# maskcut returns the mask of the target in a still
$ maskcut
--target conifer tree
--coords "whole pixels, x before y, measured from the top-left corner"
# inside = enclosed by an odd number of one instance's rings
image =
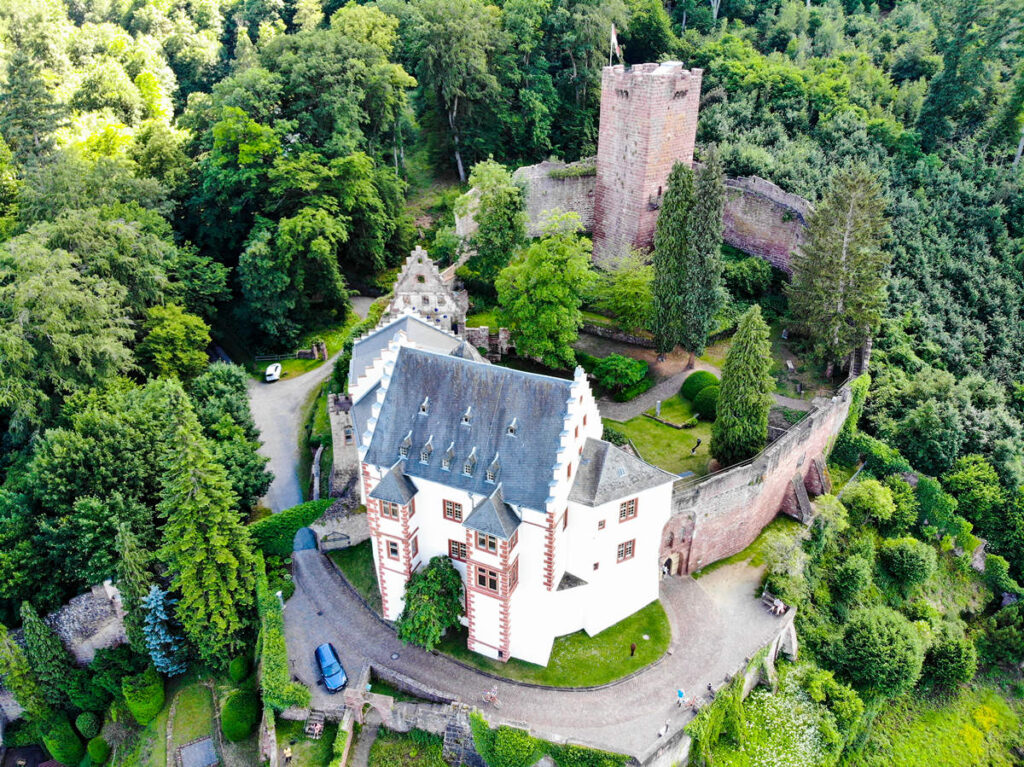
[[[716,153],[712,151],[706,164],[695,175],[682,164],[677,164],[670,175],[655,234],[654,255],[655,336],[659,352],[666,353],[678,344],[690,352],[688,366],[692,367],[696,355],[703,352],[714,325],[714,319],[720,303],[722,215],[724,203],[724,176]]]
[[[142,607],[145,611],[144,632],[145,647],[151,658],[156,669],[167,676],[175,676],[186,672],[187,648],[184,637],[180,635],[178,622],[173,617],[172,609],[178,601],[168,597],[167,593],[154,584],[142,601]]]
[[[33,606],[28,602],[23,602],[21,608],[22,624],[26,656],[30,666],[39,682],[44,699],[52,708],[66,708],[69,701],[67,692],[69,680],[77,669],[73,666],[70,656],[60,639],[52,629],[46,625]]]
[[[238,501],[230,486],[225,470],[215,461],[185,394],[177,382],[167,381],[164,385],[172,388],[172,395],[179,402],[177,422],[172,426],[169,443],[173,446],[165,460],[162,495],[158,511],[166,517],[159,556],[167,566],[173,589],[182,595],[175,612],[186,634],[206,662],[225,663],[231,651],[237,647],[253,606],[253,553],[249,533],[241,523],[236,509]]]
[[[16,157],[22,162],[48,153],[54,146],[53,133],[61,126],[60,109],[43,76],[41,65],[21,39],[22,35],[15,33],[12,29],[12,42],[11,53],[7,63],[7,83],[0,97],[0,131]]]
[[[881,249],[890,231],[885,216],[885,203],[878,180],[865,166],[856,165],[835,175],[823,200],[809,219],[804,244],[791,258],[792,280],[787,289],[791,311],[801,328],[813,338],[816,354],[829,363],[843,360],[867,340],[879,326],[886,288],[885,272],[890,262],[890,255]]]
[[[6,688],[12,692],[15,698],[25,711],[29,719],[38,720],[44,717],[48,708],[38,680],[33,673],[23,651],[10,635],[7,627],[0,623],[0,680]]]
[[[770,374],[772,361],[768,327],[762,318],[759,305],[753,305],[741,318],[723,367],[717,409],[717,416],[712,428],[710,453],[723,467],[742,461],[758,453],[766,445],[768,433],[768,414],[771,406],[774,381]]]
[[[132,648],[137,654],[145,654],[147,650],[146,638],[143,632],[145,617],[143,609],[143,601],[149,593],[151,578],[148,568],[148,558],[145,552],[139,547],[137,538],[123,521],[118,527],[115,542],[115,547],[119,556],[116,566],[118,587],[125,615],[125,625],[127,637]]]

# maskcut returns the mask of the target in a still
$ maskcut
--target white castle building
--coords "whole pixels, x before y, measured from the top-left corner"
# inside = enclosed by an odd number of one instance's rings
[[[670,513],[673,476],[602,440],[601,416],[582,368],[571,381],[489,365],[469,344],[408,312],[355,342],[349,376],[353,421],[359,444],[362,497],[367,509],[384,617],[393,621],[401,613],[406,582],[412,573],[438,555],[449,556],[464,579],[469,649],[497,659],[518,658],[545,666],[556,637],[583,629],[592,636],[658,599],[660,538]]]

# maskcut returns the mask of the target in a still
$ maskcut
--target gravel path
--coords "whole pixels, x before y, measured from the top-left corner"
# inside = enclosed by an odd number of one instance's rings
[[[673,732],[690,720],[690,713],[674,706],[675,692],[681,686],[688,695],[702,692],[710,681],[718,686],[727,674],[734,671],[778,630],[780,619],[770,616],[754,597],[761,571],[741,564],[722,567],[698,581],[688,578],[669,578],[662,582],[661,598],[673,628],[670,652],[660,664],[614,686],[592,691],[564,691],[530,687],[503,682],[497,683],[500,711],[486,706],[486,713],[493,722],[525,723],[540,737],[559,740],[569,737],[597,747],[641,757],[658,743],[656,734],[668,719]],[[447,659],[401,643],[394,632],[369,612],[346,586],[333,566],[317,550],[293,553],[296,592],[284,610],[291,672],[313,691],[313,707],[330,707],[336,703],[317,683],[312,651],[321,642],[332,641],[351,676],[367,663],[391,668],[429,687],[472,705],[480,706],[482,693],[496,684],[492,679]]]
[[[303,426],[302,409],[309,398],[330,375],[337,357],[337,353],[324,364],[298,377],[271,383],[249,380],[250,406],[255,423],[260,432],[262,444],[259,452],[270,458],[268,468],[275,478],[262,502],[275,513],[303,502],[298,469],[300,461],[299,446],[299,433]],[[372,299],[353,297],[352,304],[359,317],[365,317]]]

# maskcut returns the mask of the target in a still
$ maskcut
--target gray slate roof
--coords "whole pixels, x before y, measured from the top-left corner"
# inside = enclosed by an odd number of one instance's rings
[[[416,493],[417,489],[413,483],[402,472],[401,462],[399,460],[384,476],[373,490],[369,493],[369,497],[377,500],[391,502],[402,506],[407,505]]]
[[[361,398],[354,403],[350,411],[350,415],[352,419],[357,444],[361,444],[363,432],[364,432],[371,414],[373,404],[376,400],[377,393],[380,384],[377,381],[370,389],[365,392]]]
[[[587,438],[577,472],[568,500],[589,506],[597,506],[660,485],[673,482],[676,477],[643,461],[605,441]]]
[[[464,342],[459,338],[436,327],[415,315],[404,315],[376,329],[354,344],[349,369],[349,380],[354,381],[378,359],[398,332],[405,331],[408,338],[418,346],[448,353]]]
[[[475,507],[471,513],[463,522],[463,526],[469,529],[494,536],[503,540],[508,540],[519,526],[520,520],[512,509],[504,500],[499,485],[491,495]]]
[[[486,471],[500,451],[500,468],[494,481],[501,483],[505,502],[544,511],[548,493],[548,482],[552,476],[573,381],[538,375],[403,346],[399,351],[386,396],[364,460],[376,466],[391,466],[399,456],[399,447],[411,429],[411,447],[403,470],[409,476],[420,477],[483,496],[491,496],[496,484],[486,482]],[[434,448],[427,463],[420,462],[420,449],[432,435]],[[463,464],[476,448],[473,476],[463,475]],[[451,470],[442,469],[443,457],[453,443]],[[424,398],[429,397],[428,414],[418,413]],[[516,436],[507,435],[507,427],[516,418]],[[468,425],[461,423],[463,414],[472,407]]]

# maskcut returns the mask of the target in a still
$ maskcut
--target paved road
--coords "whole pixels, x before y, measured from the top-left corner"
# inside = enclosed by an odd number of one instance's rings
[[[298,472],[299,460],[299,434],[302,427],[302,408],[310,396],[332,372],[337,353],[324,364],[294,379],[286,379],[269,384],[250,380],[249,385],[250,406],[255,423],[260,432],[262,444],[259,452],[270,458],[268,467],[275,478],[262,502],[275,513],[303,502]],[[372,300],[362,297],[354,297],[351,304],[359,316],[364,317]]]
[[[674,706],[676,688],[682,687],[688,695],[704,691],[707,683],[721,684],[726,674],[734,671],[779,629],[781,619],[770,616],[753,596],[761,571],[743,564],[720,568],[698,581],[688,578],[669,578],[662,582],[662,597],[672,628],[671,652],[660,664],[620,684],[595,691],[559,691],[497,682],[500,711],[486,705],[487,716],[495,722],[527,724],[540,737],[561,740],[569,737],[602,748],[641,757],[659,743],[656,734],[668,719],[673,732],[690,720],[691,714]],[[482,706],[482,693],[496,684],[493,680],[447,659],[401,643],[345,586],[335,568],[317,551],[300,551],[292,554],[296,591],[284,609],[291,673],[313,689],[315,707],[335,704],[317,684],[312,651],[319,642],[331,641],[339,652],[343,663],[352,675],[367,663],[391,668],[435,690],[472,705]]]

